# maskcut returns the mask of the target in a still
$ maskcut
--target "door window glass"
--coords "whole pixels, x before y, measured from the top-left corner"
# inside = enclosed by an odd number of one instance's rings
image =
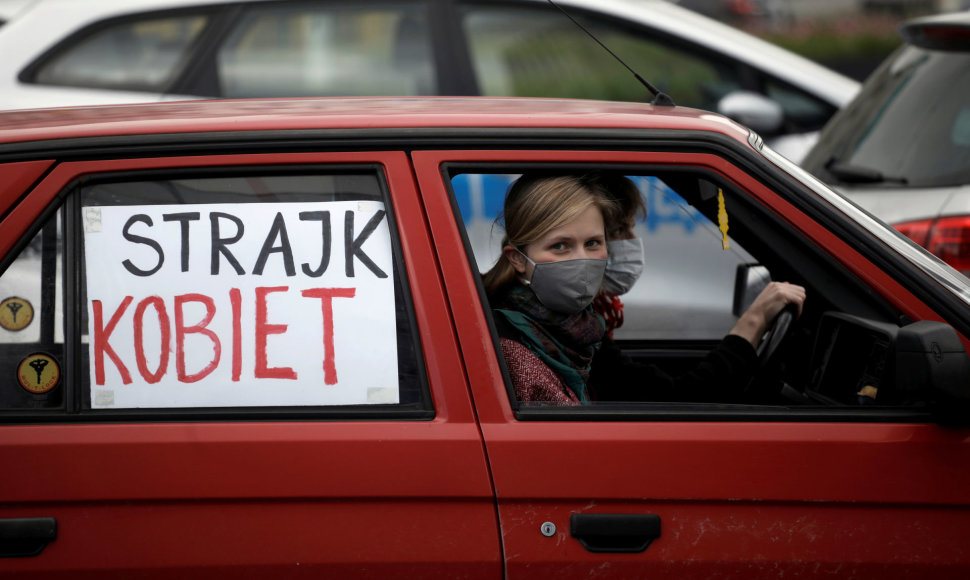
[[[436,93],[435,75],[426,15],[422,8],[413,5],[377,6],[326,3],[289,6],[267,6],[249,10],[219,52],[217,62],[223,97],[380,95],[423,95]]]
[[[499,358],[507,365],[509,398],[520,417],[564,418],[577,410],[594,408],[599,417],[642,413],[641,418],[700,412],[713,416],[762,413],[791,418],[826,417],[831,408],[856,408],[860,419],[882,412],[890,416],[902,408],[917,414],[936,394],[922,384],[921,358],[889,365],[893,352],[913,336],[935,331],[961,357],[963,348],[952,329],[905,323],[897,310],[882,301],[811,242],[735,184],[706,169],[681,166],[628,167],[537,163],[527,167],[497,164],[492,171],[480,164],[473,167],[449,166],[452,187],[477,271],[483,274],[481,292],[490,308]],[[617,284],[619,269],[597,289],[590,307],[572,311],[573,297],[589,290],[581,284],[562,294],[554,289],[571,285],[569,276],[517,282],[523,274],[516,265],[493,270],[504,242],[502,207],[509,187],[522,174],[530,174],[540,186],[529,190],[541,216],[552,205],[547,197],[558,187],[569,193],[578,181],[622,201],[629,190],[641,198],[647,214],[635,220],[633,231],[642,242],[643,267],[630,291],[608,289],[607,282]],[[757,337],[746,331],[763,320],[764,313],[745,319],[747,325],[734,325],[772,280],[801,286],[807,297],[798,317],[778,316]],[[519,234],[551,237],[530,251],[536,256],[578,257],[573,231],[590,232],[588,224],[541,234],[542,227],[526,219]],[[607,210],[603,215],[609,258],[637,262],[609,237],[613,222]],[[584,242],[595,248],[600,241],[584,237]]]
[[[835,111],[833,107],[802,91],[782,83],[768,79],[765,83],[765,91],[767,96],[779,104],[783,109],[786,121],[799,131],[817,130],[822,128]]]
[[[738,265],[752,262],[753,258],[736,242],[725,251],[718,226],[688,204],[662,178],[649,175],[628,176],[640,191],[647,214],[636,219],[634,232],[644,242],[644,273],[624,297],[624,324],[615,331],[615,338],[623,340],[670,339],[718,339],[728,332],[737,319],[733,309],[732,290]],[[508,187],[520,175],[500,173],[461,173],[452,178],[452,185],[479,272],[485,273],[498,259],[503,234],[500,216]]]
[[[335,413],[357,417],[426,415],[429,404],[406,279],[401,263],[393,214],[381,178],[373,171],[290,175],[255,173],[232,177],[192,177],[120,181],[95,179],[68,197],[77,236],[70,262],[79,265],[76,300],[62,306],[71,314],[65,327],[61,313],[63,279],[61,234],[54,221],[38,233],[0,279],[2,304],[0,409],[21,411],[54,406],[75,413],[110,413],[120,411],[216,409]],[[51,370],[62,368],[62,377],[47,390]]]
[[[556,10],[487,5],[464,6],[462,24],[469,41],[473,65],[481,93],[490,96],[522,96],[587,98],[623,101],[643,101],[651,98],[645,88],[614,58],[567,18]],[[715,110],[717,102],[722,96],[741,87],[735,67],[710,55],[693,52],[655,32],[623,27],[611,21],[576,15],[586,28],[643,77],[674,98],[678,105]]]
[[[58,51],[55,56],[41,66],[34,77],[37,83],[120,89],[163,91],[174,78],[188,51],[208,22],[208,17],[202,14],[176,17],[155,18],[121,22],[83,35]]]

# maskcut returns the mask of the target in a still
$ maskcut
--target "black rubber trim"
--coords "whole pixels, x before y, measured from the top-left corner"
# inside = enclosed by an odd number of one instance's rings
[[[407,272],[401,271],[401,299],[406,301],[416,365],[421,389],[419,402],[385,405],[374,404],[335,406],[178,408],[146,409],[90,409],[83,406],[80,349],[85,348],[79,340],[70,341],[65,349],[65,372],[66,406],[42,410],[20,409],[0,409],[0,424],[50,423],[55,424],[129,421],[148,422],[253,421],[429,421],[435,419],[436,413],[427,375],[425,349],[420,339]],[[241,173],[261,172],[273,175],[320,173],[322,167],[325,173],[346,170],[374,172],[380,184],[382,197],[386,204],[392,235],[392,251],[397,264],[403,264],[400,245],[401,239],[385,173],[380,166],[371,162],[326,164],[228,166],[133,170],[81,176],[69,182],[42,213],[33,226],[0,261],[0,275],[42,227],[50,221],[65,204],[64,233],[67,248],[63,260],[65,292],[64,299],[68,309],[81,310],[81,274],[83,266],[80,237],[80,202],[77,187],[94,183],[139,179],[237,175]],[[77,317],[65,317],[66,336],[80,336]]]
[[[57,523],[54,517],[32,517],[30,518],[6,518],[0,519],[0,558],[25,557],[34,557],[40,554],[47,546],[57,538]]]
[[[240,154],[272,147],[273,152],[315,151],[457,149],[465,150],[486,149],[610,149],[639,151],[706,152],[712,146],[734,151],[735,155],[747,148],[730,137],[708,131],[633,129],[520,128],[450,127],[444,128],[308,129],[263,131],[229,131],[136,135],[117,135],[0,143],[0,162],[57,158],[62,161],[92,159],[150,157],[178,155]],[[321,114],[326,114],[325,105],[321,105]]]
[[[658,514],[579,514],[573,513],[570,518],[570,533],[587,551],[595,553],[640,553],[646,550],[653,541],[661,536],[661,520]]]
[[[700,403],[673,404],[669,403],[612,403],[593,406],[573,407],[528,406],[521,403],[514,415],[518,421],[550,421],[615,422],[619,421],[652,422],[688,421],[693,422],[773,422],[884,423],[937,423],[935,414],[928,410],[855,408],[823,407],[809,409],[782,406]]]

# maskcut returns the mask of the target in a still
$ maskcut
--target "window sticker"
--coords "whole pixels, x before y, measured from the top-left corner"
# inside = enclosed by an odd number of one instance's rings
[[[17,367],[17,377],[20,384],[28,392],[39,395],[50,391],[60,382],[60,368],[56,359],[52,356],[45,353],[35,353],[23,359]]]
[[[106,206],[83,208],[88,304],[91,408],[124,408],[333,405],[399,402],[395,304],[391,244],[384,204],[372,201],[238,204]]]
[[[11,297],[0,301],[0,327],[10,331],[19,331],[29,326],[33,319],[33,309],[32,305],[28,300],[18,297]]]

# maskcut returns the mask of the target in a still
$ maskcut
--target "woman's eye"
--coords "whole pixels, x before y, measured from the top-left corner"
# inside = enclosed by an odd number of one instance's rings
[[[586,243],[586,247],[594,248],[599,246],[603,243],[601,242],[603,241],[596,239],[592,240],[588,240]]]

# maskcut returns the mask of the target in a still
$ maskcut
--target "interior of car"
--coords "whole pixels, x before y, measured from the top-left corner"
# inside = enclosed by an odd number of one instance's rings
[[[740,245],[753,260],[736,265],[733,280],[718,279],[711,291],[729,297],[733,316],[738,316],[769,280],[786,281],[805,286],[808,296],[800,317],[787,310],[774,321],[758,350],[759,369],[741,398],[721,401],[664,402],[596,401],[588,406],[609,416],[611,412],[637,412],[653,408],[676,414],[702,411],[787,413],[854,411],[864,413],[879,409],[925,409],[940,401],[947,383],[966,384],[970,364],[958,335],[951,327],[939,322],[909,320],[891,304],[874,293],[843,266],[736,185],[703,168],[638,167],[570,167],[568,171],[616,171],[636,181],[643,177],[660,181],[713,228],[717,229],[720,193],[728,217],[730,244]],[[665,373],[677,375],[694,366],[718,340],[689,338],[672,331],[668,337],[627,337],[615,339],[625,355],[637,363],[658,365]],[[521,172],[535,170],[531,168],[452,168],[452,184],[460,190],[462,181],[456,177],[473,173],[508,176],[508,184]],[[482,273],[490,267],[490,255],[477,239],[469,244],[469,253]],[[684,268],[706,268],[705,263],[686,252],[676,261]],[[468,207],[456,207],[456,213],[464,219],[467,231],[475,227]],[[640,284],[668,274],[651,272],[649,264]],[[626,318],[651,314],[627,306]],[[642,239],[646,255],[651,253],[652,236]],[[501,231],[501,217],[496,215],[491,228]],[[522,405],[519,412],[533,413],[536,408]],[[493,199],[483,205],[497,207]],[[683,315],[690,316],[689,304]],[[501,237],[493,233],[492,242]]]

